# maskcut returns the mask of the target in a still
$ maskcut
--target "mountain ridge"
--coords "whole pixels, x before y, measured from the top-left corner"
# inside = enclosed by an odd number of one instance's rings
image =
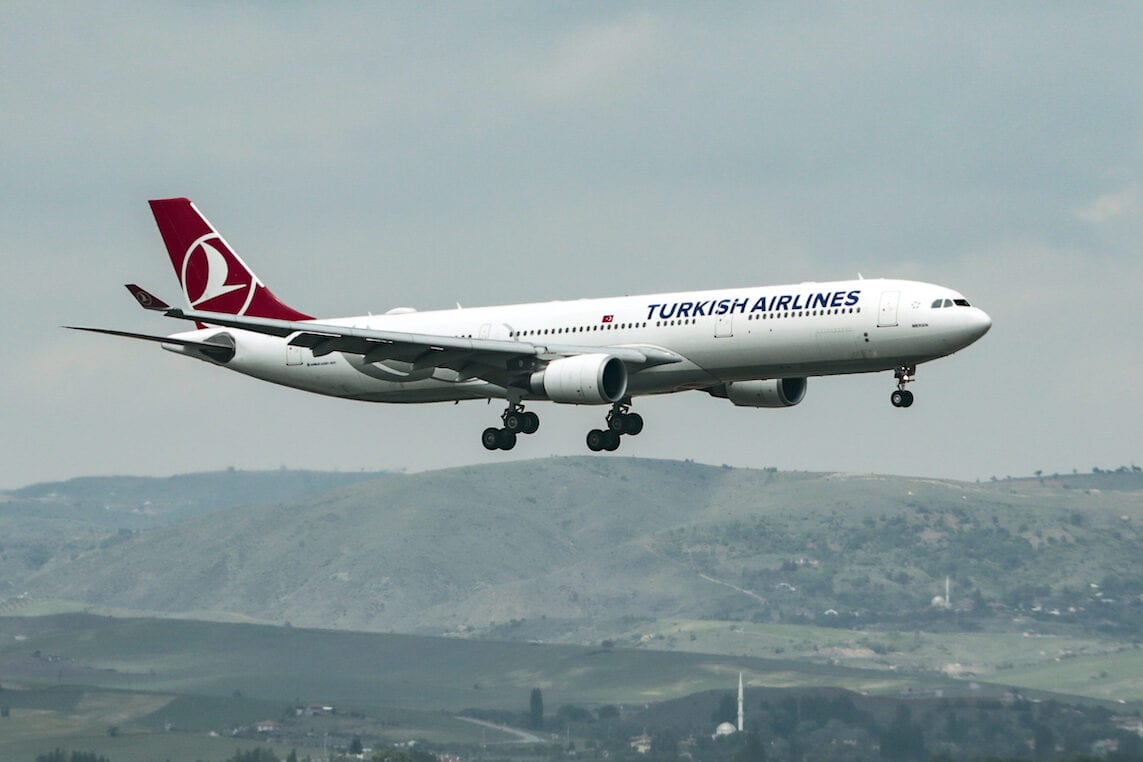
[[[185,616],[241,617],[306,626],[424,633],[481,634],[516,626],[520,637],[562,628],[577,642],[612,636],[636,622],[670,619],[805,623],[831,616],[862,627],[915,614],[944,627],[929,604],[952,576],[959,605],[1014,607],[1019,568],[1038,581],[1027,603],[1116,575],[1137,548],[1143,519],[1143,490],[1066,489],[1048,480],[976,483],[857,474],[821,474],[717,467],[684,462],[584,456],[454,468],[364,480],[308,496],[205,512],[52,559],[26,580],[32,595],[118,610]],[[1124,580],[1131,592],[1140,580]]]

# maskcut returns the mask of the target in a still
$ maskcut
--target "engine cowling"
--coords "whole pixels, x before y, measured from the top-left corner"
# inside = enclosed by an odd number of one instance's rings
[[[718,389],[711,392],[714,396],[725,398],[737,406],[764,408],[775,408],[788,407],[798,404],[804,399],[807,388],[807,379],[803,377],[791,378],[728,382]]]
[[[588,354],[558,359],[551,362],[542,370],[531,375],[532,392],[545,394],[552,401],[570,404],[609,404],[621,400],[626,394],[628,377],[625,365],[617,357],[603,354]]]

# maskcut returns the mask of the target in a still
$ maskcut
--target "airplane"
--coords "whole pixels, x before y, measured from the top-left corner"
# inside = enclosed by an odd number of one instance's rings
[[[697,291],[427,311],[401,307],[378,315],[317,319],[285,304],[259,279],[188,198],[168,198],[148,202],[181,286],[186,307],[175,307],[133,283],[126,287],[143,308],[196,324],[194,329],[165,336],[78,326],[68,328],[159,343],[163,348],[269,382],[324,395],[371,402],[410,403],[500,399],[507,403],[498,425],[483,430],[480,441],[487,450],[513,450],[519,436],[535,434],[541,419],[524,404],[536,401],[608,407],[604,426],[586,434],[590,451],[616,451],[624,436],[638,436],[645,423],[631,408],[635,397],[697,390],[741,407],[780,408],[797,405],[805,399],[808,377],[892,371],[897,384],[889,399],[895,408],[909,408],[915,397],[905,386],[915,380],[917,366],[962,350],[989,332],[992,318],[949,287],[907,280],[869,279]]]

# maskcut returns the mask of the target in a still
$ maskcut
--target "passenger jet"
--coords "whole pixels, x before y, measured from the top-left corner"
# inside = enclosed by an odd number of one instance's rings
[[[980,339],[991,327],[991,318],[957,292],[941,285],[903,280],[870,279],[683,292],[419,312],[401,307],[380,315],[317,319],[286,305],[271,292],[187,198],[152,200],[150,206],[183,291],[185,307],[173,307],[135,284],[126,286],[142,307],[195,325],[195,329],[164,336],[95,328],[72,328],[156,342],[168,350],[274,383],[324,395],[374,402],[407,403],[500,399],[506,403],[499,425],[483,430],[482,445],[489,450],[512,450],[519,435],[535,434],[540,418],[524,404],[539,401],[608,407],[605,425],[586,434],[590,451],[616,451],[623,436],[639,435],[645,422],[630,406],[637,396],[697,390],[743,407],[774,408],[794,406],[805,398],[808,377],[893,370],[896,384],[890,398],[893,407],[908,408],[915,398],[905,386],[914,380],[917,365],[955,353]]]

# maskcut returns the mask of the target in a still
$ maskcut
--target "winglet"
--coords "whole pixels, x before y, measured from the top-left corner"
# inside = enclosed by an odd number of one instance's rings
[[[147,291],[141,287],[135,284],[126,284],[126,287],[136,300],[144,309],[158,311],[165,311],[170,309],[170,305]]]

